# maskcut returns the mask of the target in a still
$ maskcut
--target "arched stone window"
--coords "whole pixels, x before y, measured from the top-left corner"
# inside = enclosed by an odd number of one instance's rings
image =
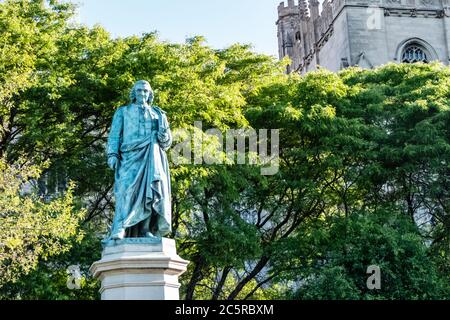
[[[430,44],[423,40],[418,38],[411,38],[401,42],[397,48],[395,56],[395,60],[401,63],[414,63],[419,62],[428,63],[435,60],[439,59],[437,54],[433,47]]]
[[[412,63],[419,62],[428,63],[430,60],[430,55],[425,48],[417,44],[413,43],[406,46],[403,50],[401,58],[401,62],[404,63]]]

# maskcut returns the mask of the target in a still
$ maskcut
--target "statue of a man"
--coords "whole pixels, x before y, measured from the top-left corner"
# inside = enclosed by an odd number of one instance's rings
[[[108,166],[115,171],[115,183],[114,190],[116,203],[114,219],[109,239],[114,240],[126,238],[151,238],[157,240],[171,231],[171,190],[169,168],[166,153],[172,142],[172,136],[165,112],[156,106],[152,106],[153,92],[150,85],[147,81],[141,80],[136,82],[130,93],[131,103],[118,109],[113,117],[112,126],[109,134],[107,148]]]

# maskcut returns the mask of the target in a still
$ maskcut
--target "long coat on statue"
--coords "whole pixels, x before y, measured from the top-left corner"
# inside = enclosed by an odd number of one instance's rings
[[[108,139],[107,152],[109,156],[116,156],[119,160],[115,173],[115,184],[114,189],[116,204],[114,220],[111,232],[112,236],[120,230],[132,227],[154,215],[152,219],[156,219],[154,226],[157,236],[163,236],[171,231],[171,191],[169,167],[166,152],[173,141],[165,112],[155,106],[145,107],[132,104],[119,108],[115,113]],[[165,130],[167,139],[162,142],[158,140],[158,132],[161,127]]]

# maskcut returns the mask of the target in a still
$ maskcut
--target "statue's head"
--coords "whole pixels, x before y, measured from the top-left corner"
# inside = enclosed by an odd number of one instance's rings
[[[154,93],[148,81],[144,80],[140,80],[136,82],[131,90],[130,95],[130,99],[132,103],[141,103],[146,100],[147,104],[151,105],[154,97]]]

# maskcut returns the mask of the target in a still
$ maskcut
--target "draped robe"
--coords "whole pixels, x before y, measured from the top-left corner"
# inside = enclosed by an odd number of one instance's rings
[[[107,157],[114,156],[119,159],[115,172],[115,180],[114,191],[116,203],[114,219],[110,236],[117,234],[120,230],[130,228],[151,217],[156,219],[154,234],[162,237],[171,231],[171,195],[170,174],[166,152],[173,141],[165,112],[157,107],[146,108],[132,104],[119,108],[115,113],[108,138]],[[167,139],[163,141],[158,141],[158,131],[161,127],[165,129]]]

